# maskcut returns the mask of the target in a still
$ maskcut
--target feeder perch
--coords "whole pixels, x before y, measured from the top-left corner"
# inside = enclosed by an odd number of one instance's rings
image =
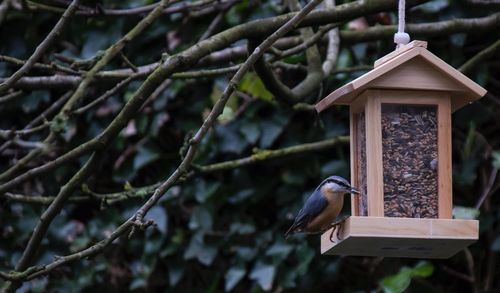
[[[374,69],[336,90],[316,104],[316,110],[320,112],[334,105],[350,105],[351,175],[352,185],[358,187],[362,194],[351,197],[352,216],[345,221],[337,239],[330,240],[331,231],[324,232],[321,241],[322,254],[399,257],[432,258],[449,258],[478,239],[478,221],[452,219],[451,113],[485,95],[486,90],[427,50],[427,42],[414,41],[375,61]]]

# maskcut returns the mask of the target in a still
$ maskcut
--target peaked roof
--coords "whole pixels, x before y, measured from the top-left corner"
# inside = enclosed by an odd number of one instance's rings
[[[352,103],[363,91],[370,88],[395,89],[434,90],[449,92],[451,97],[452,112],[480,98],[485,95],[487,91],[463,74],[449,65],[426,49],[428,43],[421,41],[414,41],[375,61],[374,69],[343,86],[334,91],[315,105],[317,112],[320,112],[335,104],[348,105]]]

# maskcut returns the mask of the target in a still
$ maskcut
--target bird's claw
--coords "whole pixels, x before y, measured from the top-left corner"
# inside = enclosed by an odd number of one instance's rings
[[[347,218],[344,218],[332,224],[329,228],[331,231],[329,238],[332,243],[333,243],[337,242],[334,240],[333,236],[336,230],[336,239],[338,239],[340,241],[344,239],[341,236],[341,231],[343,231],[343,224],[346,219]]]
[[[329,238],[332,243],[334,243],[336,242],[333,237],[333,236],[336,230],[337,231],[336,236],[336,237],[338,240],[342,240],[342,238],[340,236],[340,232],[342,225],[339,223],[338,223],[331,226],[331,232]]]

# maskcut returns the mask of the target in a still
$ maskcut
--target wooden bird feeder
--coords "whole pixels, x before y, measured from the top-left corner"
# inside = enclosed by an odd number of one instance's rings
[[[475,220],[452,219],[451,117],[451,113],[485,95],[486,90],[450,66],[427,50],[427,42],[414,41],[375,61],[374,69],[336,90],[316,104],[316,110],[320,112],[334,105],[350,105],[351,173],[352,184],[361,190],[360,196],[352,196],[352,216],[347,219],[337,239],[330,241],[330,230],[322,235],[321,250],[323,254],[431,258],[448,258],[477,240],[479,223]]]

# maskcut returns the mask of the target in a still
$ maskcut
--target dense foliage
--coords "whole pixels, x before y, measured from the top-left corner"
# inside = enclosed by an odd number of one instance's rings
[[[463,18],[493,17],[493,22],[486,26],[449,28],[435,24],[435,31],[418,31],[416,37],[429,42],[429,50],[457,69],[487,48],[494,51],[463,71],[490,92],[487,96],[453,114],[453,191],[457,217],[477,217],[481,222],[480,241],[448,260],[425,260],[366,257],[326,257],[319,253],[319,237],[299,235],[285,241],[283,235],[306,198],[323,178],[335,174],[349,178],[349,145],[344,136],[349,134],[348,107],[335,107],[317,116],[310,106],[331,91],[366,72],[375,60],[393,50],[392,33],[364,34],[368,26],[382,29],[397,22],[396,6],[355,19],[351,15],[342,20],[337,69],[317,83],[312,91],[290,105],[275,97],[254,71],[247,72],[212,128],[198,146],[198,152],[190,168],[144,217],[155,221],[153,226],[117,238],[101,253],[65,264],[44,275],[22,284],[21,291],[171,291],[188,292],[333,291],[337,292],[370,291],[400,292],[409,286],[410,292],[472,292],[500,290],[500,267],[497,260],[500,243],[499,179],[496,172],[500,166],[500,70],[498,42],[500,21],[499,5],[490,2],[433,0],[407,9],[407,23],[428,23]],[[8,92],[0,93],[0,143],[9,145],[1,148],[0,183],[4,184],[34,168],[53,161],[100,134],[115,118],[126,102],[134,98],[149,73],[135,78],[110,97],[88,109],[74,111],[95,100],[135,71],[130,68],[164,60],[195,45],[208,30],[212,35],[244,23],[288,13],[288,7],[278,0],[208,1],[174,1],[177,12],[166,12],[123,48],[101,71],[125,70],[128,75],[115,78],[95,76],[81,98],[65,116],[58,115],[59,107],[45,117],[42,112],[71,95],[81,81],[69,81],[66,77],[84,76],[100,60],[108,47],[114,44],[148,14],[106,15],[106,9],[124,9],[152,4],[147,0],[122,1],[83,1],[76,14],[70,17],[62,33],[24,76],[32,79],[31,83],[21,78]],[[141,109],[110,142],[96,167],[71,195],[51,224],[30,266],[49,263],[90,246],[107,237],[142,206],[157,185],[173,173],[185,155],[189,140],[201,125],[232,77],[232,72],[196,78],[176,78],[161,84],[165,88],[147,99]],[[85,153],[0,192],[0,270],[5,273],[14,270],[40,217],[50,202],[89,159],[91,152]],[[71,1],[28,1],[4,0],[0,17],[0,76],[3,82],[21,66],[9,57],[27,60],[52,29]],[[211,56],[181,71],[223,68],[246,61],[247,36],[230,45],[223,58]],[[286,58],[275,70],[287,86],[295,86],[305,77],[307,57],[303,50]],[[37,125],[45,125],[36,131],[14,135],[10,130],[20,130],[37,117],[43,117]],[[37,152],[13,174],[4,174],[29,152]],[[299,146],[296,152],[284,152],[271,159],[268,151]],[[326,35],[314,46],[324,58],[327,44]],[[37,76],[64,77],[55,83],[37,82]],[[259,42],[268,36],[257,30],[246,34]],[[305,143],[327,141],[328,145],[310,150]],[[278,48],[282,50],[298,44],[283,42]],[[296,29],[287,36],[298,38],[300,32]],[[251,156],[251,162],[232,161]],[[310,24],[316,32],[321,22]],[[29,200],[47,196],[47,201]],[[214,163],[231,161],[222,167]],[[343,213],[351,212],[347,203]]]

